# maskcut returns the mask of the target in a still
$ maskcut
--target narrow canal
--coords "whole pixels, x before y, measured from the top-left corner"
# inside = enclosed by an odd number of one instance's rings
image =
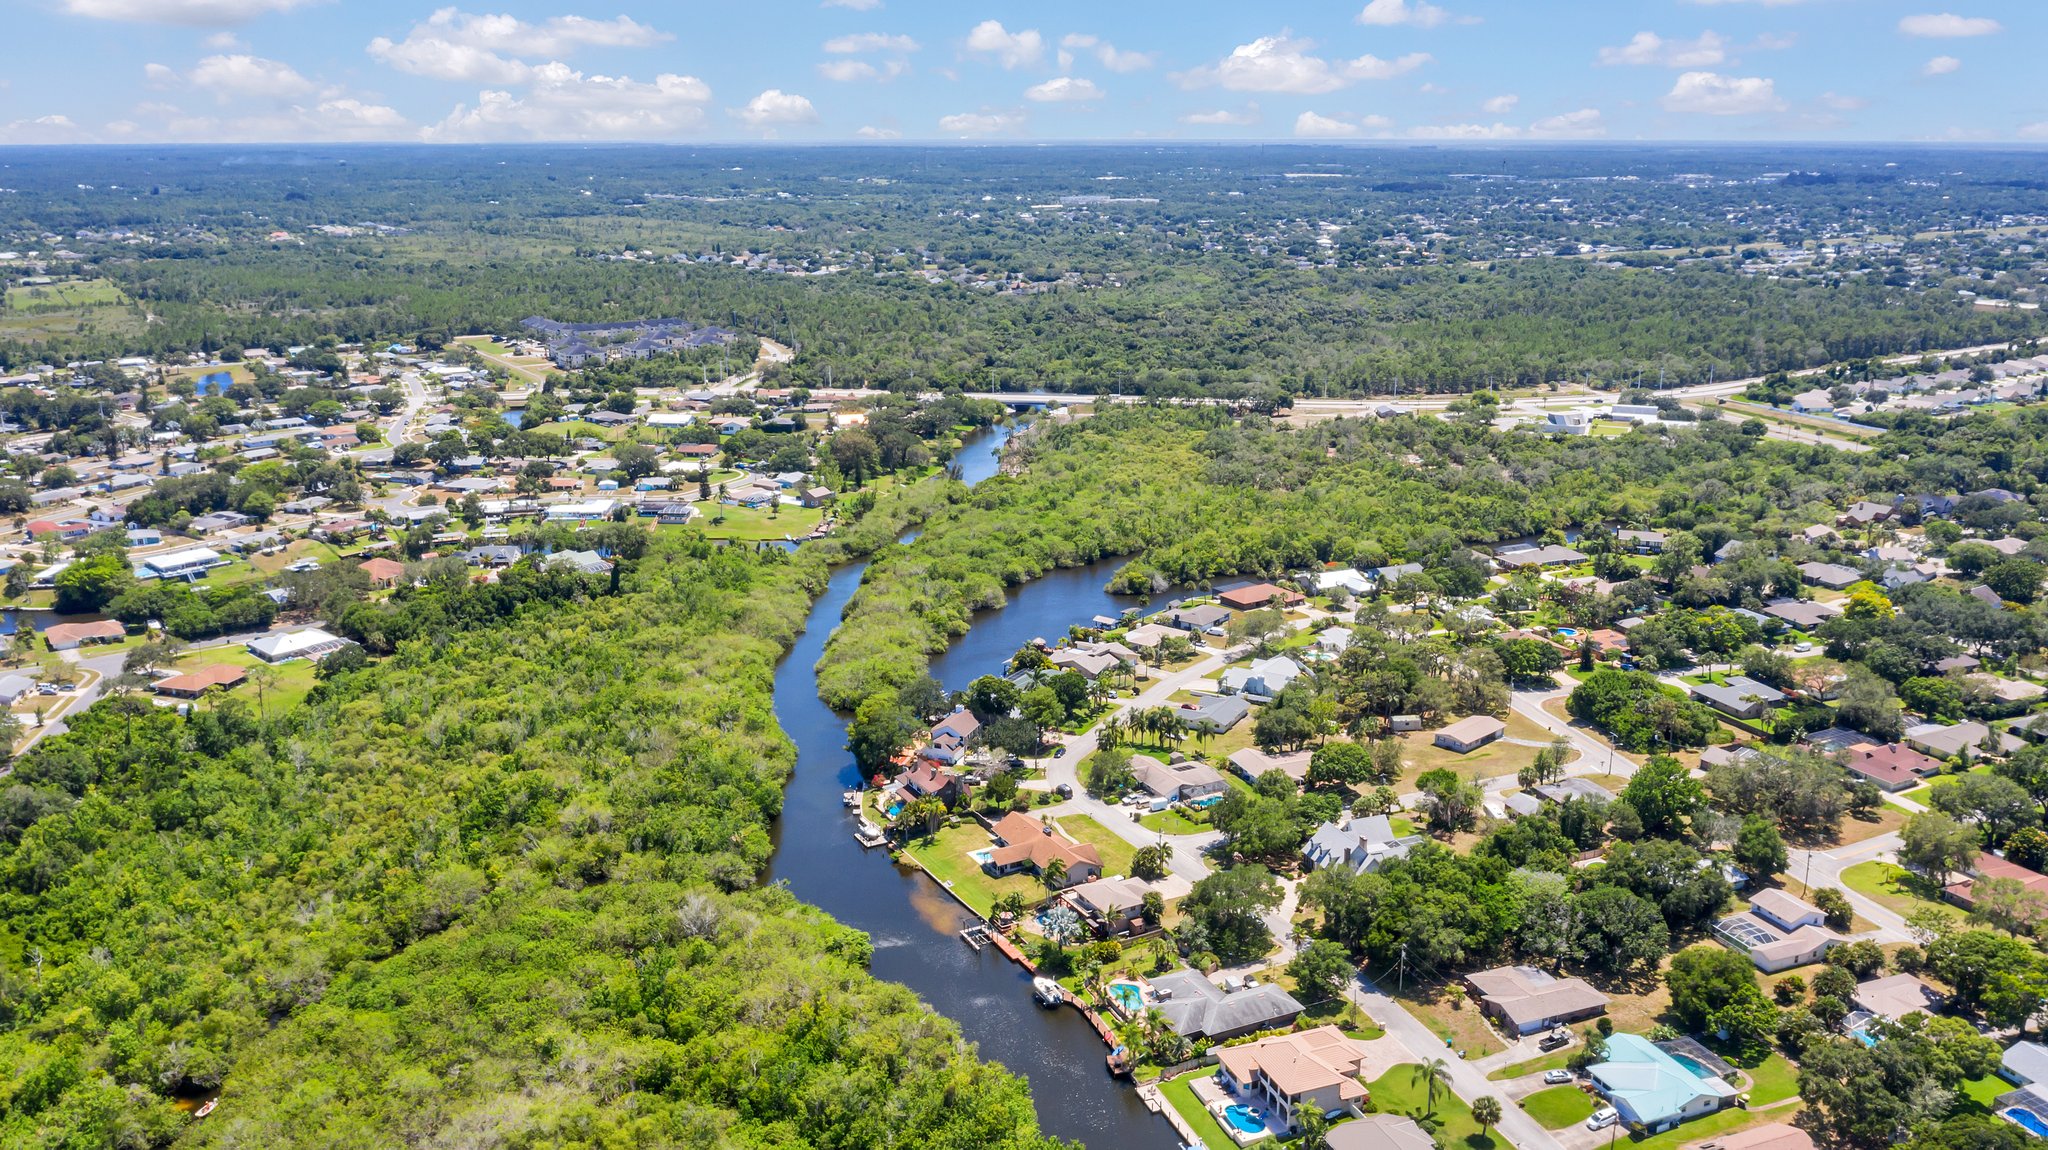
[[[845,745],[845,722],[818,699],[814,670],[828,636],[860,582],[864,564],[839,568],[810,614],[806,630],[777,669],[774,693],[776,716],[798,750],[795,770],[775,832],[777,847],[769,878],[787,883],[794,894],[873,937],[875,975],[904,984],[958,1025],[984,1056],[1030,1078],[1041,1126],[1051,1134],[1114,1150],[1171,1150],[1179,1144],[1169,1124],[1145,1109],[1134,1089],[1107,1076],[1104,1046],[1074,1010],[1043,1011],[1031,999],[1029,976],[990,948],[975,952],[956,936],[974,917],[918,870],[895,867],[883,850],[863,850],[851,837],[853,821],[839,797],[861,781]],[[970,633],[933,663],[934,676],[956,690],[1036,636],[1062,634],[1068,625],[1125,605],[1101,590],[1116,563],[1057,571],[1014,590],[1006,607],[977,614]],[[958,456],[964,480],[974,484],[994,474],[1007,428],[978,436]]]

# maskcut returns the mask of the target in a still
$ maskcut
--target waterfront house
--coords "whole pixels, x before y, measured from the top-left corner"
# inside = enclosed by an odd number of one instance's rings
[[[1142,917],[1143,897],[1154,889],[1148,882],[1132,878],[1099,879],[1069,887],[1058,897],[1079,915],[1097,937],[1108,938],[1154,929],[1159,924],[1146,922]]]
[[[982,724],[971,712],[962,707],[957,708],[932,727],[929,742],[923,753],[926,758],[949,765],[958,763],[965,753],[968,744],[980,730]]]
[[[1101,875],[1101,859],[1094,845],[1069,841],[1051,822],[1042,822],[1022,813],[1010,812],[996,823],[991,832],[997,844],[983,863],[984,869],[999,877],[1020,872],[1043,876],[1056,860],[1065,866],[1064,886],[1087,882]]]
[[[1234,1094],[1258,1100],[1274,1117],[1269,1124],[1294,1129],[1302,1114],[1311,1109],[1329,1117],[1362,1116],[1369,1093],[1359,1077],[1366,1069],[1367,1049],[1365,1042],[1345,1036],[1337,1027],[1328,1025],[1294,1034],[1279,1035],[1218,1051],[1217,1082]]]
[[[1291,1025],[1304,1006],[1280,988],[1267,982],[1224,990],[1198,971],[1183,969],[1149,979],[1148,1005],[1164,1013],[1175,1032],[1191,1040],[1207,1039],[1216,1041]]]
[[[924,762],[905,770],[892,779],[889,785],[911,798],[935,797],[951,808],[965,797],[965,788],[959,776],[930,762]]]
[[[1288,607],[1304,601],[1305,597],[1301,592],[1268,583],[1259,583],[1220,592],[1217,597],[1223,605],[1237,611],[1248,611],[1271,606]]]

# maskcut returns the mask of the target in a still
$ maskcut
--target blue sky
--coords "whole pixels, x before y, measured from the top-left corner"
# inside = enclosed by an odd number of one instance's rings
[[[0,143],[375,140],[380,141],[1017,139],[1652,139],[2048,141],[2048,92],[2036,79],[2048,5],[2030,0],[1696,0],[1487,0],[1218,3],[1209,0],[982,3],[936,0],[782,0],[499,4],[441,8],[405,0],[3,0],[12,68],[0,75]]]

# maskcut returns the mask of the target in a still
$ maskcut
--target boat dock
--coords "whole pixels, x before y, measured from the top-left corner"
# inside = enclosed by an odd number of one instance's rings
[[[1037,965],[1005,934],[983,923],[966,928],[959,933],[962,940],[977,950],[988,944],[1033,975],[1038,973]],[[1100,1013],[1070,992],[1062,988],[1061,995],[1064,1003],[1073,1007],[1088,1021],[1104,1044],[1112,1051],[1108,1063],[1111,1074],[1128,1073],[1128,1059],[1124,1064],[1124,1069],[1119,1070],[1116,1052],[1123,1046],[1114,1029]]]
[[[854,832],[855,839],[864,847],[871,848],[883,845],[886,839],[882,829],[862,818]]]

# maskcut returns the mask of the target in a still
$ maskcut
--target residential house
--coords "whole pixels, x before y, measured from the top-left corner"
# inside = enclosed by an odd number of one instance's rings
[[[1554,545],[1515,545],[1496,549],[1495,560],[1502,569],[1575,565],[1586,560],[1586,555],[1572,548]]]
[[[1355,597],[1367,594],[1372,589],[1372,579],[1354,568],[1344,568],[1313,573],[1314,585],[1319,592],[1327,593],[1339,589]]]
[[[1844,767],[1853,774],[1874,784],[1885,792],[1896,792],[1908,789],[1941,772],[1943,763],[1900,743],[1850,750],[1844,760]]]
[[[1248,781],[1254,782],[1267,771],[1278,770],[1285,774],[1299,786],[1304,786],[1313,753],[1307,749],[1279,754],[1271,754],[1255,746],[1233,751],[1227,760],[1232,769]]]
[[[387,558],[377,557],[363,562],[359,568],[371,582],[372,587],[381,589],[395,586],[406,570],[404,564]]]
[[[1373,1113],[1356,1120],[1341,1123],[1330,1128],[1324,1137],[1325,1150],[1435,1150],[1435,1140],[1412,1119],[1398,1114]]]
[[[1071,670],[1091,681],[1117,669],[1123,662],[1115,655],[1103,650],[1085,650],[1078,647],[1063,647],[1050,652],[1047,658],[1050,664],[1063,670]]]
[[[1279,1035],[1218,1051],[1217,1082],[1234,1094],[1256,1101],[1273,1116],[1269,1124],[1294,1129],[1303,1114],[1312,1111],[1327,1116],[1362,1116],[1369,1093],[1359,1076],[1366,1071],[1367,1047],[1363,1041],[1346,1036],[1337,1027],[1327,1025],[1299,1033]]]
[[[1302,602],[1305,597],[1298,591],[1280,587],[1270,583],[1259,583],[1220,592],[1216,597],[1225,606],[1237,611],[1248,611],[1271,606],[1287,607]]]
[[[2000,1077],[2018,1086],[2027,1086],[2039,1083],[2048,1083],[2048,1047],[2036,1041],[2021,1041],[2006,1049],[2001,1058],[2001,1063],[1997,1072]]]
[[[1387,815],[1363,817],[1342,816],[1319,827],[1302,848],[1301,855],[1305,865],[1311,869],[1345,867],[1357,873],[1366,873],[1376,870],[1387,861],[1404,857],[1418,843],[1425,841],[1425,836],[1396,834]]]
[[[134,572],[137,579],[169,579],[178,578],[193,579],[216,567],[224,565],[228,562],[216,551],[203,547],[191,547],[157,554],[140,559],[134,564]]]
[[[1249,704],[1243,695],[1201,695],[1193,704],[1184,703],[1179,706],[1179,716],[1183,726],[1192,731],[1201,731],[1206,723],[1217,733],[1226,733],[1249,714]]]
[[[1751,910],[1723,917],[1713,928],[1718,939],[1735,950],[1748,954],[1759,969],[1769,974],[1820,961],[1830,949],[1844,940],[1821,924],[1825,918],[1819,910],[1781,890],[1763,890],[1751,899]]]
[[[1762,718],[1770,708],[1786,701],[1786,695],[1775,688],[1746,676],[1727,676],[1723,684],[1709,682],[1691,685],[1688,690],[1694,697],[1714,708],[1737,719],[1752,720]]]
[[[1579,977],[1561,978],[1531,966],[1505,966],[1467,975],[1466,981],[1485,1012],[1499,1019],[1513,1035],[1528,1035],[1605,1013],[1610,998]]]
[[[1165,1014],[1175,1032],[1191,1040],[1206,1039],[1217,1041],[1290,1025],[1303,1010],[1303,1005],[1276,985],[1265,983],[1225,991],[1198,971],[1183,969],[1149,979],[1151,1006]]]
[[[924,757],[947,765],[956,764],[964,757],[968,745],[983,726],[973,713],[962,707],[957,708],[932,727],[929,741],[923,752]]]
[[[1667,537],[1665,532],[1648,530],[1623,529],[1616,533],[1617,540],[1636,554],[1660,554],[1664,549]]]
[[[1223,691],[1237,693],[1258,699],[1269,699],[1275,697],[1298,677],[1304,669],[1288,656],[1276,656],[1254,662],[1248,667],[1234,667],[1226,669],[1219,678]]]
[[[1929,1014],[1939,1010],[1945,997],[1913,974],[1902,973],[1859,983],[1851,995],[1854,1007],[1873,1016],[1896,1022],[1914,1013]]]
[[[125,629],[118,620],[103,620],[94,622],[52,625],[41,632],[51,651],[71,650],[90,643],[118,642],[125,637]]]
[[[1793,397],[1791,405],[1794,412],[1810,414],[1830,413],[1835,409],[1828,390],[1820,389],[1811,389]]]
[[[1155,651],[1166,639],[1183,636],[1183,632],[1179,629],[1154,623],[1145,623],[1131,628],[1125,632],[1122,642],[1126,647],[1139,651],[1149,653]]]
[[[1474,715],[1457,721],[1437,731],[1433,739],[1434,745],[1462,754],[1468,753],[1502,737],[1505,732],[1505,725],[1501,720],[1485,715]]]
[[[939,799],[950,808],[965,798],[966,789],[960,777],[932,763],[926,762],[910,767],[893,778],[889,785],[912,799],[929,797]]]
[[[1166,625],[1188,632],[1207,632],[1225,625],[1233,618],[1228,608],[1212,605],[1199,605],[1194,607],[1176,608],[1163,612],[1161,617]]]
[[[294,632],[269,634],[249,641],[244,645],[248,651],[270,664],[302,659],[317,660],[332,652],[350,644],[349,640],[338,637],[318,628],[309,628]]]
[[[231,664],[213,664],[196,670],[173,675],[155,682],[151,688],[154,693],[172,698],[189,699],[197,698],[214,688],[232,689],[246,679],[247,668]]]
[[[1800,1128],[1784,1123],[1769,1123],[1730,1134],[1716,1136],[1711,1144],[1721,1150],[1816,1150],[1812,1136]]]
[[[1658,1044],[1636,1034],[1616,1033],[1606,1039],[1606,1059],[1589,1067],[1587,1073],[1594,1086],[1618,1112],[1622,1122],[1632,1130],[1648,1134],[1662,1133],[1687,1120],[1719,1111],[1736,1100],[1737,1090],[1693,1058],[1682,1062]]]
[[[1601,805],[1613,801],[1614,795],[1589,778],[1573,776],[1551,783],[1542,783],[1530,788],[1529,792],[1542,801],[1560,806],[1574,799]]]
[[[2025,746],[2024,741],[2005,732],[1994,732],[1982,722],[1970,721],[1957,724],[1925,723],[1908,728],[1904,741],[1910,746],[1936,758],[1945,760],[1968,752],[1971,756],[2012,754]],[[1986,747],[1986,739],[1991,738],[1991,748]]]
[[[16,674],[0,676],[0,705],[11,706],[37,690],[38,685],[36,680],[27,676]]]
[[[1777,599],[1766,605],[1762,613],[1778,619],[1797,629],[1810,632],[1823,623],[1841,614],[1840,609],[1831,604],[1797,599]]]
[[[991,831],[997,844],[984,863],[984,868],[998,876],[1027,871],[1042,877],[1056,860],[1065,867],[1064,886],[1087,882],[1101,876],[1101,859],[1093,844],[1071,842],[1055,826],[1012,811],[996,823]]]
[[[1819,562],[1808,562],[1797,565],[1804,582],[1840,591],[1864,579],[1858,570],[1838,564]]]
[[[1153,797],[1153,809],[1160,810],[1176,802],[1195,802],[1212,795],[1219,795],[1226,791],[1229,785],[1222,775],[1213,768],[1192,760],[1185,760],[1169,764],[1147,755],[1132,756],[1130,766],[1140,788]]]
[[[1060,899],[1075,911],[1097,937],[1108,938],[1143,932],[1159,926],[1142,919],[1143,897],[1156,888],[1144,881],[1132,878],[1101,879],[1072,886],[1061,893]]]
[[[1974,864],[1975,875],[1949,884],[1944,891],[1945,900],[1967,909],[1973,905],[1975,883],[1981,879],[1999,879],[2015,881],[2029,891],[2048,896],[2048,877],[1989,852],[1979,854]]]
[[[1847,508],[1837,519],[1837,527],[1854,525],[1863,526],[1890,519],[1894,511],[1893,505],[1868,501],[1860,501]]]

